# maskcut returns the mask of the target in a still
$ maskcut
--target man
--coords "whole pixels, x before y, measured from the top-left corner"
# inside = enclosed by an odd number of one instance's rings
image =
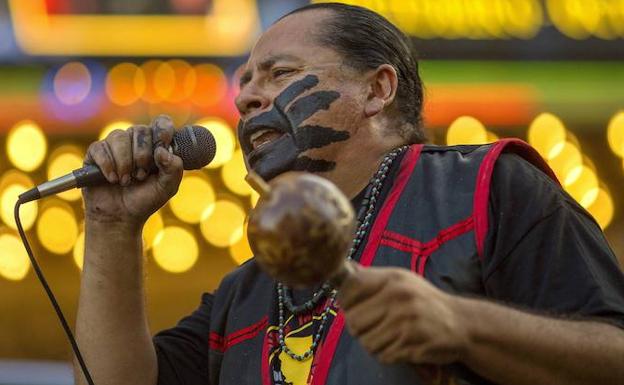
[[[149,126],[134,126],[127,131],[117,131],[89,148],[87,161],[97,163],[112,184],[84,190],[86,218],[86,252],[77,324],[78,343],[97,384],[413,384],[436,383],[479,384],[624,384],[624,281],[614,256],[594,220],[560,189],[547,168],[529,147],[517,141],[504,141],[491,146],[424,147],[421,129],[422,86],[405,37],[385,19],[362,8],[332,4],[306,7],[287,15],[266,31],[256,44],[245,67],[237,103],[242,118],[237,133],[249,167],[268,179],[291,169],[314,172],[332,181],[352,200],[361,220],[350,257],[368,268],[359,267],[337,294],[323,285],[311,290],[292,290],[266,276],[252,260],[227,276],[214,294],[205,294],[197,311],[174,327],[152,337],[146,322],[142,277],[141,229],[146,219],[175,193],[181,178],[181,160],[158,146],[152,157],[152,143],[169,144],[174,129],[169,118],[159,117]],[[153,163],[160,169],[157,175],[146,175]]]

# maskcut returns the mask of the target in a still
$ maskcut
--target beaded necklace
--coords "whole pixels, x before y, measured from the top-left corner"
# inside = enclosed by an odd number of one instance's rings
[[[277,286],[279,323],[278,330],[278,338],[281,350],[296,361],[305,361],[311,357],[319,343],[338,292],[325,282],[319,290],[314,293],[311,299],[300,305],[294,305],[289,288],[278,282]],[[357,230],[346,259],[352,259],[363,240],[370,224],[383,183],[395,158],[409,147],[403,146],[392,151],[385,156],[379,168],[374,175],[366,189],[364,197],[357,214]],[[321,314],[321,321],[310,348],[302,354],[296,354],[285,344],[285,307],[294,315],[310,311],[316,307],[321,299],[328,295],[327,303]]]

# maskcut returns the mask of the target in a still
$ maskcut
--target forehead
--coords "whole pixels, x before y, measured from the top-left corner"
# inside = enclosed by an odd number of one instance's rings
[[[272,58],[294,60],[298,59],[302,61],[311,62],[327,60],[335,60],[338,53],[321,45],[316,41],[315,37],[319,32],[327,18],[331,16],[331,12],[327,10],[308,10],[288,16],[271,26],[259,39],[252,50],[245,69],[251,70],[265,61]]]

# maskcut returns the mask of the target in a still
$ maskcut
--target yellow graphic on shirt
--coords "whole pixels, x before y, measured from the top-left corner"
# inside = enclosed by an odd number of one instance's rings
[[[278,357],[281,361],[281,370],[288,382],[294,385],[306,385],[309,375],[312,363],[312,359],[309,359],[302,362],[294,359],[281,351]],[[288,347],[296,354],[301,355],[305,353],[310,347],[312,343],[312,336],[310,335],[303,337],[286,337],[285,341]],[[307,327],[312,326],[308,323]]]

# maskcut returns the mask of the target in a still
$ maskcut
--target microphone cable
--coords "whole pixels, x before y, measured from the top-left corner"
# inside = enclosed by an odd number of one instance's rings
[[[23,202],[21,198],[16,203],[14,210],[14,215],[16,224],[18,231],[34,270],[48,297],[58,317],[70,343],[73,351],[79,363],[88,385],[94,385],[92,378],[76,342],[75,338],[57,301],[44,276],[35,258],[28,241],[20,219],[19,212],[20,207]]]

